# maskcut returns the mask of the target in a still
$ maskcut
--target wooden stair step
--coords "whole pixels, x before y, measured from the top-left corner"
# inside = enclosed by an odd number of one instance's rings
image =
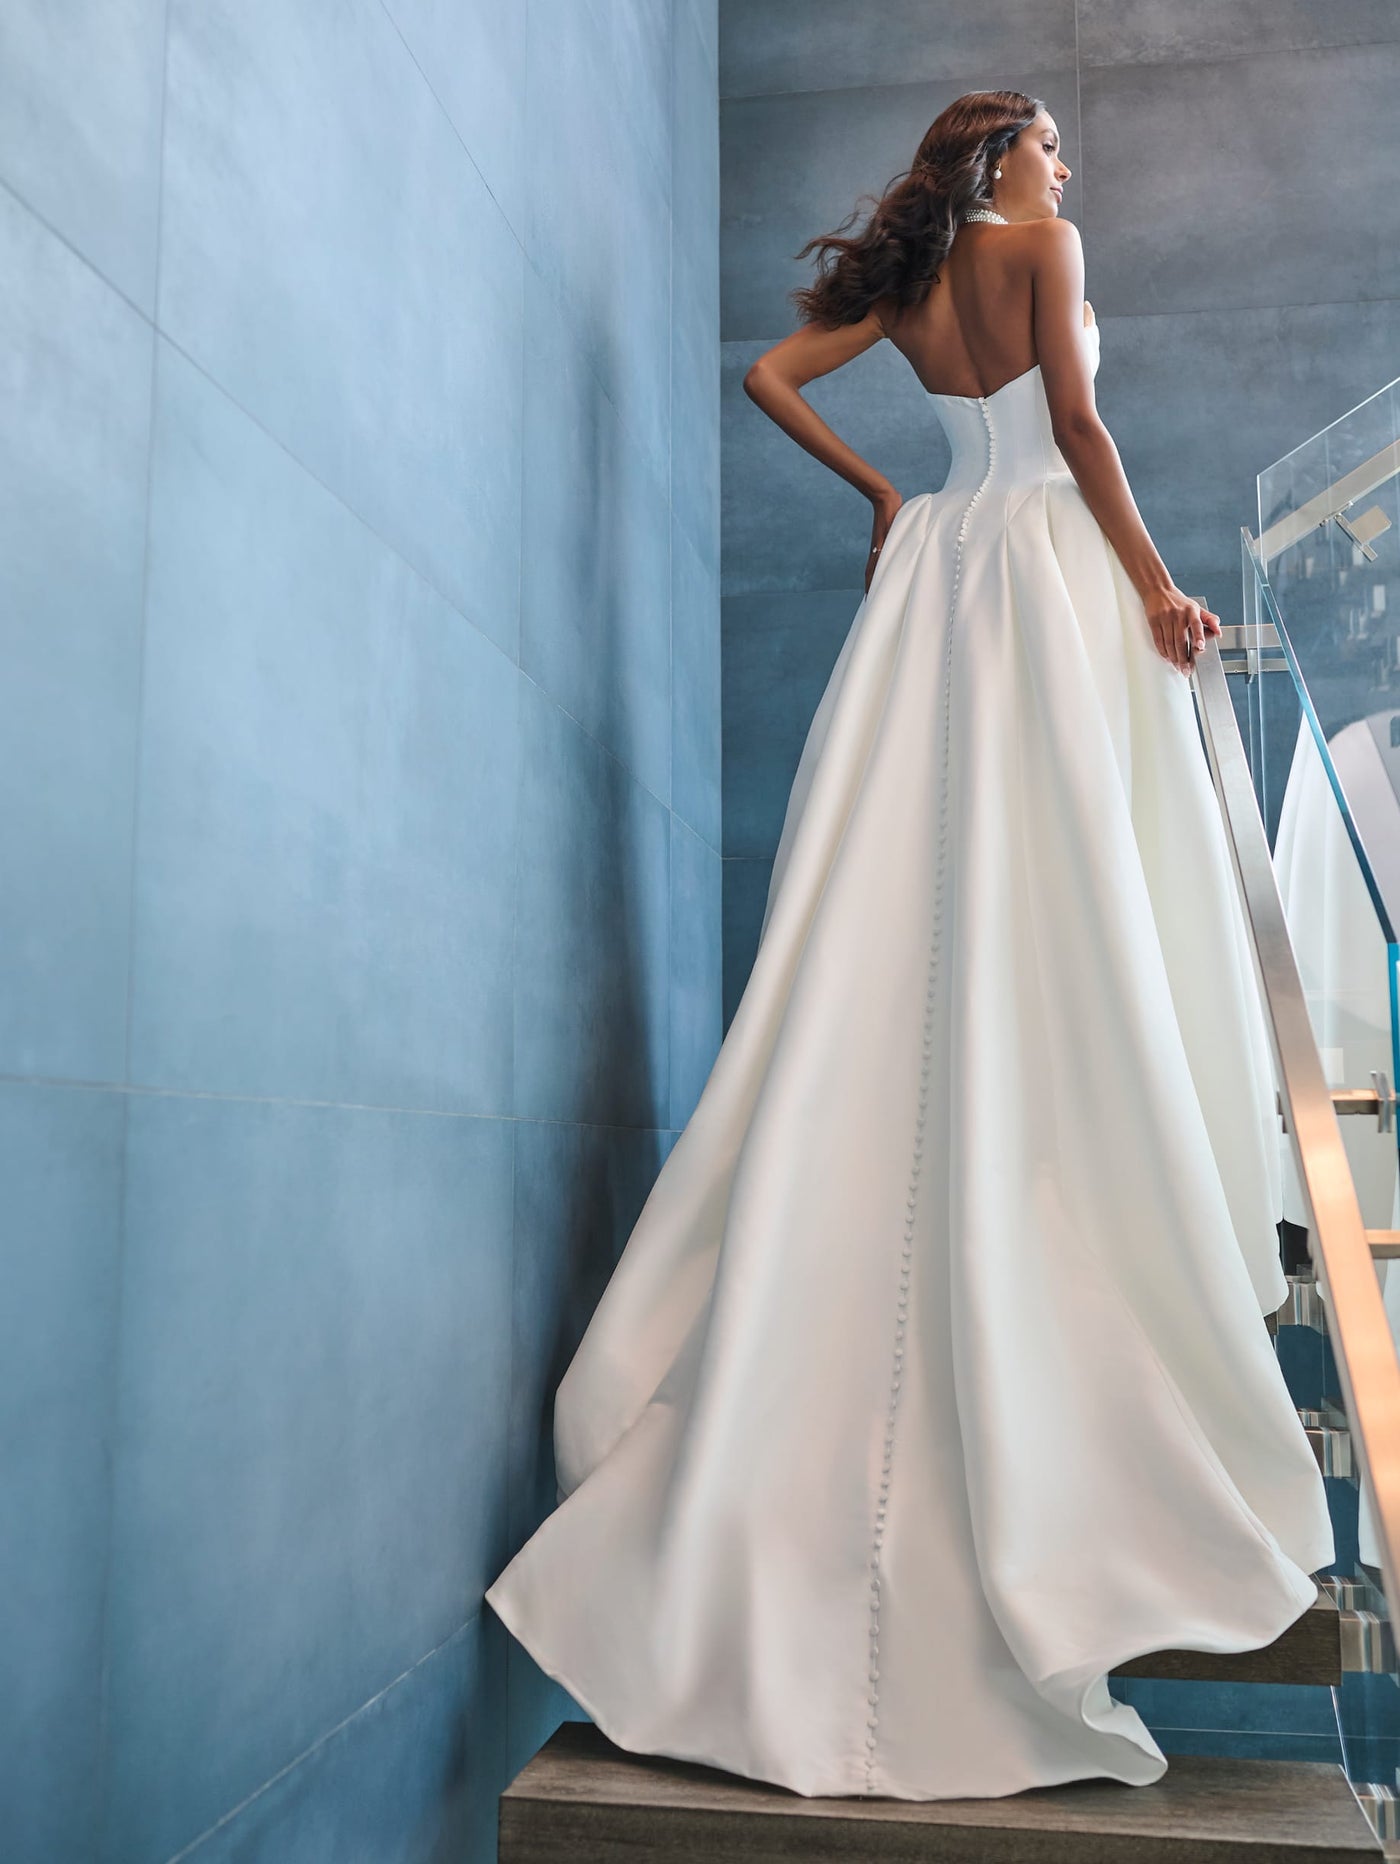
[[[1343,1675],[1342,1642],[1343,1615],[1332,1598],[1324,1591],[1317,1602],[1274,1642],[1256,1650],[1219,1654],[1182,1650],[1157,1652],[1129,1661],[1110,1673],[1115,1676],[1222,1682],[1261,1682],[1339,1686]]]
[[[853,1797],[812,1798],[695,1763],[620,1750],[591,1723],[566,1722],[502,1794],[499,1811],[499,1864],[640,1864],[740,1860],[747,1864],[801,1864],[802,1860],[897,1864],[1332,1864],[1382,1856],[1378,1840],[1339,1766],[1329,1764],[1178,1756],[1160,1782],[1140,1788],[1094,1779],[1002,1797],[919,1802]]]

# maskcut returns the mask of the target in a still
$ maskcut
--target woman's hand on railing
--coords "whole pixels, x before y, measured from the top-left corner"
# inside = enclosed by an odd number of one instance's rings
[[[1198,599],[1189,597],[1172,583],[1146,593],[1142,598],[1156,649],[1162,656],[1184,673],[1190,675],[1193,657],[1204,650],[1206,634],[1220,635],[1222,625],[1219,617]]]

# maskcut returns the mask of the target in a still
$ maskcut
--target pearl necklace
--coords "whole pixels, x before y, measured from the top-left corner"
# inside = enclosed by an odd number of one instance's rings
[[[1005,217],[993,209],[987,208],[974,207],[964,211],[961,217],[964,221],[972,221],[993,222],[1003,224],[1010,224]]]

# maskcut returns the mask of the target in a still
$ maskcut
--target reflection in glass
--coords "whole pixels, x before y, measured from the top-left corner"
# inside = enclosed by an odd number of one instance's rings
[[[1372,1089],[1369,1109],[1339,1120],[1364,1224],[1382,1247],[1382,1232],[1400,1232],[1400,1166],[1393,1098],[1400,1054],[1395,927],[1400,923],[1400,383],[1394,382],[1259,475],[1258,543],[1245,536],[1245,642],[1251,653],[1246,708],[1251,763],[1262,814],[1271,833],[1277,882],[1323,1068],[1339,1113],[1347,1112],[1346,1094]],[[1348,1778],[1393,1787],[1400,1781],[1400,1700],[1374,1521],[1354,1471],[1328,1482],[1338,1534],[1338,1604],[1375,1616],[1380,1629],[1366,1660],[1383,1672],[1368,1675],[1351,1666],[1333,1695]],[[1331,1343],[1324,1337],[1320,1421],[1346,1424]],[[1400,1342],[1400,1260],[1378,1256],[1376,1265],[1393,1337]],[[1285,1218],[1304,1226],[1309,1219],[1291,1145],[1283,1136]],[[1291,678],[1257,676],[1275,634]]]

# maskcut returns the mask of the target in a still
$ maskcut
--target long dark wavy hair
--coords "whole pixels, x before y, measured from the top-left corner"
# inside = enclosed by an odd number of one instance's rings
[[[901,308],[921,302],[938,276],[965,208],[991,204],[991,175],[1003,153],[1044,108],[1042,101],[1014,89],[964,93],[940,113],[923,136],[911,166],[894,178],[881,196],[861,195],[875,204],[863,227],[848,236],[846,231],[859,215],[860,202],[837,231],[809,239],[795,256],[800,260],[816,249],[818,274],[813,283],[789,292],[802,320],[834,328],[861,320],[877,300],[890,297]]]

